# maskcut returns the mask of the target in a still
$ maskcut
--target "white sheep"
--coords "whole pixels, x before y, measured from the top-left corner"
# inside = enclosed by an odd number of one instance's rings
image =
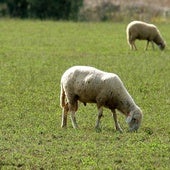
[[[132,21],[127,25],[126,32],[127,36],[127,40],[132,50],[134,49],[137,50],[135,43],[135,41],[136,39],[141,40],[147,40],[146,51],[147,49],[150,41],[152,44],[153,50],[154,48],[154,43],[156,43],[162,51],[165,47],[165,43],[160,33],[160,32],[156,26],[152,24],[144,23],[146,22],[136,21]]]
[[[117,120],[117,116],[115,110],[116,109],[123,113],[126,117],[126,120],[129,125],[130,131],[136,131],[139,127],[141,123],[142,117],[142,112],[138,106],[137,106],[120,79],[116,74],[110,73],[105,72],[92,67],[86,66],[74,66],[65,71],[66,72],[62,75],[61,82],[60,104],[63,109],[62,112],[62,122],[61,127],[67,127],[67,114],[70,110],[71,116],[72,124],[74,128],[78,127],[76,120],[75,113],[78,109],[78,100],[86,105],[86,103],[96,103],[98,110],[98,117],[96,123],[96,128],[100,130],[100,120],[103,115],[103,107],[109,108],[112,112],[115,124],[116,130],[123,132]]]

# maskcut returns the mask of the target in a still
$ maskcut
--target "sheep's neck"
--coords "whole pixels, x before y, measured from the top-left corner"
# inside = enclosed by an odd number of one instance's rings
[[[132,98],[131,100],[128,99],[123,99],[125,100],[120,100],[120,104],[119,102],[117,109],[119,110],[123,113],[128,116],[128,115],[130,112],[131,111],[135,108],[135,104]]]

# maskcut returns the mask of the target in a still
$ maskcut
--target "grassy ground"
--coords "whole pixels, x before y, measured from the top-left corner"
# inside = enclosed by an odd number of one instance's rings
[[[0,20],[0,86],[0,169],[106,169],[121,169],[126,170],[147,169],[153,169],[166,170],[170,169],[170,113],[169,108],[170,104],[170,100],[169,96],[170,92],[170,52],[168,48],[162,52],[157,49],[153,51],[151,48],[147,51],[143,51],[147,42],[137,42],[138,51],[130,51],[126,39],[125,31],[126,23],[83,23],[40,21]],[[117,73],[121,78],[130,93],[136,102],[142,109],[144,113],[144,117],[142,125],[137,133],[127,133],[128,126],[125,122],[125,117],[118,113],[118,118],[125,133],[121,134],[114,130],[114,126],[110,110],[104,109],[104,117],[102,120],[102,131],[98,134],[94,129],[97,112],[95,105],[89,104],[85,107],[80,103],[77,115],[77,119],[80,129],[75,131],[71,125],[70,119],[68,119],[68,129],[60,129],[61,119],[61,109],[59,105],[60,77],[66,69],[74,65],[90,65],[106,71]],[[170,41],[170,25],[163,25],[158,25],[168,45]]]

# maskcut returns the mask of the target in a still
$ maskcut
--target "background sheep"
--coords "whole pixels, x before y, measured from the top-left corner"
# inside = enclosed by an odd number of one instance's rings
[[[103,107],[109,108],[112,112],[116,128],[117,131],[123,132],[117,120],[117,116],[115,110],[116,108],[123,113],[126,117],[127,122],[129,125],[130,131],[134,131],[138,129],[140,125],[142,118],[142,113],[139,107],[135,103],[130,95],[127,91],[119,77],[115,74],[101,71],[92,67],[84,66],[74,66],[67,70],[63,75],[61,79],[61,87],[60,100],[60,104],[63,109],[62,114],[62,122],[61,127],[66,127],[67,123],[67,114],[70,110],[71,116],[72,124],[74,128],[78,127],[76,120],[75,113],[78,109],[78,100],[86,105],[86,103],[96,103],[98,110],[98,117],[96,123],[96,128],[99,129],[100,125],[100,120],[103,114]]]
[[[135,43],[136,38],[137,39],[142,40],[147,40],[146,51],[147,49],[150,41],[152,44],[153,50],[154,48],[154,43],[156,43],[162,51],[165,47],[165,43],[159,31],[155,25],[146,23],[144,22],[138,21],[134,21],[130,23],[129,23],[126,30],[127,38],[127,40],[132,50],[134,49],[137,50]]]

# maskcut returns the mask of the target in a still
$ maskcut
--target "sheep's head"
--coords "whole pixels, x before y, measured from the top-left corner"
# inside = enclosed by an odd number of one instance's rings
[[[130,112],[126,120],[126,121],[129,125],[129,130],[130,132],[137,131],[141,123],[143,115],[141,110],[139,109],[141,108],[136,108],[136,109]]]
[[[165,42],[160,34],[159,30],[157,36],[155,36],[155,39],[154,37],[153,42],[155,42],[158,46],[160,50],[164,50],[164,49],[166,45],[166,43]]]
[[[158,36],[153,40],[158,46],[160,50],[164,50],[164,49],[166,45],[166,44],[162,37],[158,34]]]
[[[158,45],[160,50],[164,50],[165,46],[165,43],[163,41],[162,43],[158,43],[160,44]]]

